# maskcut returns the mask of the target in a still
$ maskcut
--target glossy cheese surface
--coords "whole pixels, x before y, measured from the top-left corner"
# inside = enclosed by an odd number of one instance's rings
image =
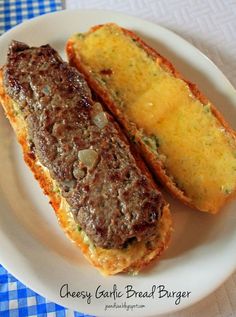
[[[74,38],[74,48],[78,51],[83,64],[87,66],[96,78],[110,93],[117,107],[119,107],[128,119],[136,124],[138,129],[142,131],[145,138],[155,139],[155,146],[153,150],[158,151],[162,158],[168,175],[172,176],[178,187],[182,189],[192,200],[196,207],[203,210],[212,210],[213,212],[221,206],[226,198],[236,188],[236,152],[235,139],[225,130],[212,113],[210,103],[204,105],[193,95],[185,81],[176,77],[145,52],[135,40],[123,33],[121,29],[114,25],[106,25],[92,32],[85,35],[78,34]]]

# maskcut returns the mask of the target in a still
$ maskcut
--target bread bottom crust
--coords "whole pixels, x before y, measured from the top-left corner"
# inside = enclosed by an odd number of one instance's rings
[[[172,220],[168,204],[163,209],[162,216],[158,224],[157,229],[159,234],[148,244],[141,241],[133,243],[124,249],[104,249],[99,247],[95,247],[83,230],[78,230],[78,226],[75,222],[69,206],[66,200],[61,196],[56,183],[51,177],[49,171],[40,164],[35,155],[31,150],[28,141],[27,127],[17,105],[5,92],[3,84],[3,73],[0,69],[0,101],[11,124],[16,134],[18,141],[21,145],[25,162],[27,163],[44,192],[49,197],[50,203],[54,209],[59,223],[62,228],[71,241],[77,244],[88,261],[94,266],[104,275],[113,275],[122,272],[130,272],[137,273],[146,266],[154,259],[160,255],[168,246],[172,229]]]

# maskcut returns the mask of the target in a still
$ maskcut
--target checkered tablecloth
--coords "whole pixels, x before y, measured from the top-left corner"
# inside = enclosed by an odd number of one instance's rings
[[[0,317],[16,317],[39,316],[46,316],[47,312],[47,316],[66,317],[66,310],[62,307],[53,303],[47,302],[47,300],[34,292],[28,288],[6,271],[7,270],[0,265]]]
[[[49,301],[45,298],[39,295],[27,287],[19,281],[7,271],[4,267],[0,265],[0,317],[29,317],[27,316],[38,317],[93,317],[77,312],[73,312],[61,306],[56,304]]]
[[[0,34],[8,30],[17,24],[18,24],[27,19],[50,12],[56,11],[62,9],[62,1],[60,0],[4,0],[0,0]]]
[[[49,301],[33,291],[19,281],[13,276],[0,264],[0,317],[26,317],[30,316],[35,317],[90,317],[81,313],[71,311],[63,307]],[[59,0],[0,0],[0,35],[14,26],[25,20],[32,18],[39,15],[54,11],[61,10],[63,1]]]

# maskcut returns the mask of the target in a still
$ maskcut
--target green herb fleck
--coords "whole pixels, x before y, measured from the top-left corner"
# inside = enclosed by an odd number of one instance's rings
[[[149,146],[151,150],[156,152],[157,150],[160,145],[160,143],[158,137],[156,135],[153,135],[149,136],[144,136],[142,139],[145,144]]]
[[[224,194],[228,195],[232,193],[232,189],[228,187],[222,186],[221,189],[222,190]]]
[[[80,225],[77,225],[77,230],[80,232],[82,229]]]
[[[206,113],[210,113],[210,111],[211,109],[209,104],[205,104],[207,105],[204,105],[204,112]]]
[[[79,38],[84,38],[84,34],[82,33],[78,33],[75,35]]]
[[[55,187],[54,190],[55,193],[60,194],[60,190],[59,187]]]
[[[97,80],[100,84],[105,85],[106,85],[107,82],[105,81],[107,80],[101,77],[97,77]]]

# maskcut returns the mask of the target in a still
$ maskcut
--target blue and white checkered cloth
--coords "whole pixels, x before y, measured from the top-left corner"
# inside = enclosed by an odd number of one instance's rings
[[[49,301],[25,286],[8,272],[4,267],[0,265],[0,317],[64,317],[90,317],[78,312],[73,312],[63,307]],[[9,29],[27,19],[29,19],[35,16],[62,9],[62,0],[0,0],[0,35]]]
[[[0,0],[0,34],[8,30],[17,24],[18,24],[27,19],[50,12],[56,11],[62,9],[62,0]]]
[[[17,317],[40,316],[45,316],[66,317],[66,310],[62,307],[53,303],[49,303],[46,299],[40,296],[28,288],[11,275],[0,265],[0,317]],[[51,314],[53,311],[54,315]]]
[[[56,304],[48,301],[43,297],[39,295],[27,287],[10,274],[7,271],[4,267],[0,265],[0,317],[30,317],[28,316],[37,317],[67,317],[71,316],[76,317],[90,317],[78,312],[72,312],[63,307]]]

